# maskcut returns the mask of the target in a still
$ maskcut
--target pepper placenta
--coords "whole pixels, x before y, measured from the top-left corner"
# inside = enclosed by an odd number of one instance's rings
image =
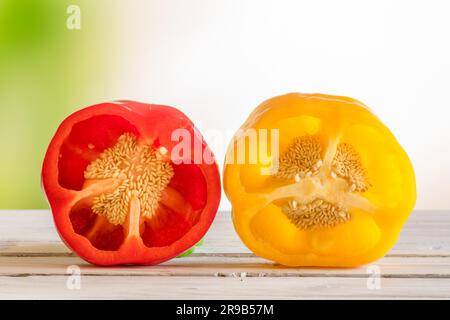
[[[132,264],[156,264],[172,258],[186,251],[200,241],[210,226],[216,214],[220,198],[220,179],[214,156],[193,124],[183,113],[172,107],[128,101],[120,101],[90,106],[74,113],[65,119],[57,130],[49,146],[43,163],[42,176],[43,188],[51,206],[56,227],[61,237],[70,248],[87,261],[99,265]],[[208,156],[207,162],[198,159],[197,153]]]
[[[233,139],[228,150],[224,171],[224,185],[225,191],[232,204],[232,213],[235,229],[245,244],[257,255],[290,266],[312,266],[351,267],[371,262],[383,256],[394,244],[415,203],[416,195],[414,171],[407,155],[387,127],[361,102],[345,97],[317,94],[304,94],[292,93],[267,100],[255,109]]]

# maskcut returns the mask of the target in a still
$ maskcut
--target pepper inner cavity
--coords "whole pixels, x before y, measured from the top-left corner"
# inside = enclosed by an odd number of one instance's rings
[[[98,158],[88,165],[84,173],[85,179],[89,180],[93,179],[100,180],[112,178],[120,180],[118,187],[111,191],[103,193],[93,198],[92,207],[92,211],[97,214],[104,217],[113,225],[121,225],[125,223],[130,212],[130,205],[132,198],[138,198],[140,205],[140,215],[146,218],[150,218],[154,216],[162,193],[172,178],[174,173],[171,164],[167,162],[159,151],[147,145],[138,144],[136,137],[128,132],[119,137],[118,141],[114,146],[103,151]]]
[[[330,228],[351,220],[351,215],[344,200],[344,195],[348,193],[364,192],[370,188],[369,182],[359,154],[351,144],[345,143],[339,143],[335,146],[334,155],[327,163],[324,159],[325,150],[324,145],[318,137],[313,135],[307,135],[295,138],[285,152],[280,155],[278,171],[273,175],[277,178],[291,180],[293,185],[287,187],[289,199],[282,207],[282,211],[294,225],[303,230],[309,230],[317,228]]]

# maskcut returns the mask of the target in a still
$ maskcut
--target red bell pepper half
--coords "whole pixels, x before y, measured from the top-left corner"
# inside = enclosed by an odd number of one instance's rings
[[[46,152],[42,172],[43,188],[51,206],[55,224],[60,235],[67,245],[82,258],[96,265],[139,264],[149,265],[160,263],[176,256],[198,243],[210,227],[217,211],[221,192],[218,168],[213,155],[203,139],[187,116],[175,108],[159,105],[146,104],[130,101],[119,101],[112,103],[104,103],[88,107],[74,113],[65,119],[57,130]],[[206,161],[199,161],[198,152],[209,157]],[[187,133],[182,139],[180,134],[172,135],[177,130]],[[185,148],[180,148],[182,142]]]

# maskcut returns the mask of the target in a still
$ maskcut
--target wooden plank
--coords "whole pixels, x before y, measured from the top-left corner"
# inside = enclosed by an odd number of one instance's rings
[[[116,299],[124,298],[151,299],[272,299],[331,298],[335,299],[390,298],[420,299],[425,298],[450,299],[450,212],[415,212],[405,227],[397,244],[388,256],[368,266],[349,269],[306,268],[286,268],[254,256],[240,241],[232,226],[229,213],[223,211],[219,214],[205,240],[205,244],[190,257],[172,260],[161,265],[149,267],[136,266],[101,268],[88,264],[71,253],[61,242],[55,230],[49,211],[10,211],[0,213],[0,298],[10,299],[19,298]],[[66,287],[68,266],[78,266],[81,272],[81,290],[70,290]],[[367,267],[380,269],[380,290],[370,290],[367,285],[372,279]]]
[[[50,276],[59,275],[66,275],[69,266],[79,266],[82,275],[87,276],[144,276],[148,277],[163,276],[171,276],[180,277],[184,276],[201,277],[332,277],[367,278],[374,270],[379,271],[379,276],[383,278],[433,278],[450,279],[450,257],[440,258],[427,257],[409,258],[385,258],[370,265],[354,268],[341,269],[331,268],[290,268],[277,265],[257,257],[248,256],[236,257],[196,256],[180,259],[175,259],[157,266],[123,266],[103,268],[91,265],[76,257],[0,257],[0,276],[9,276],[13,277],[43,275]]]
[[[48,210],[26,211],[0,211],[0,255],[59,255],[66,255],[71,252],[62,244],[53,225],[51,214]],[[450,211],[417,211],[412,214],[394,248],[390,251],[389,256],[450,256]],[[249,253],[248,249],[244,246],[235,232],[232,225],[229,212],[219,212],[216,219],[206,237],[204,245],[196,250],[200,253]]]
[[[283,277],[277,278],[275,283],[273,278],[266,278],[194,277],[172,277],[168,276],[154,277],[113,276],[85,276],[80,278],[80,290],[70,290],[67,286],[68,277],[62,276],[31,276],[29,277],[0,277],[0,299],[183,299],[237,299],[241,300],[250,299],[381,299],[389,298],[396,299],[422,299],[426,298],[439,299],[450,299],[450,279],[432,279],[388,278],[380,280],[380,287],[368,286],[368,280],[364,278],[341,278],[337,277],[319,278],[299,278]]]

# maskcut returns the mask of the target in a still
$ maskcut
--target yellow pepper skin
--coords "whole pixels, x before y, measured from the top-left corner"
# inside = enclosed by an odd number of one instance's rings
[[[232,140],[228,149],[224,169],[224,190],[232,205],[232,216],[235,229],[246,246],[257,255],[287,266],[353,267],[369,263],[383,257],[396,242],[403,226],[415,205],[416,197],[415,175],[409,158],[390,131],[364,104],[351,98],[331,95],[290,93],[267,100],[255,109]],[[261,132],[265,128],[267,135],[255,134],[252,146],[249,132]],[[256,149],[258,157],[250,162]],[[261,147],[266,140],[267,146]]]

